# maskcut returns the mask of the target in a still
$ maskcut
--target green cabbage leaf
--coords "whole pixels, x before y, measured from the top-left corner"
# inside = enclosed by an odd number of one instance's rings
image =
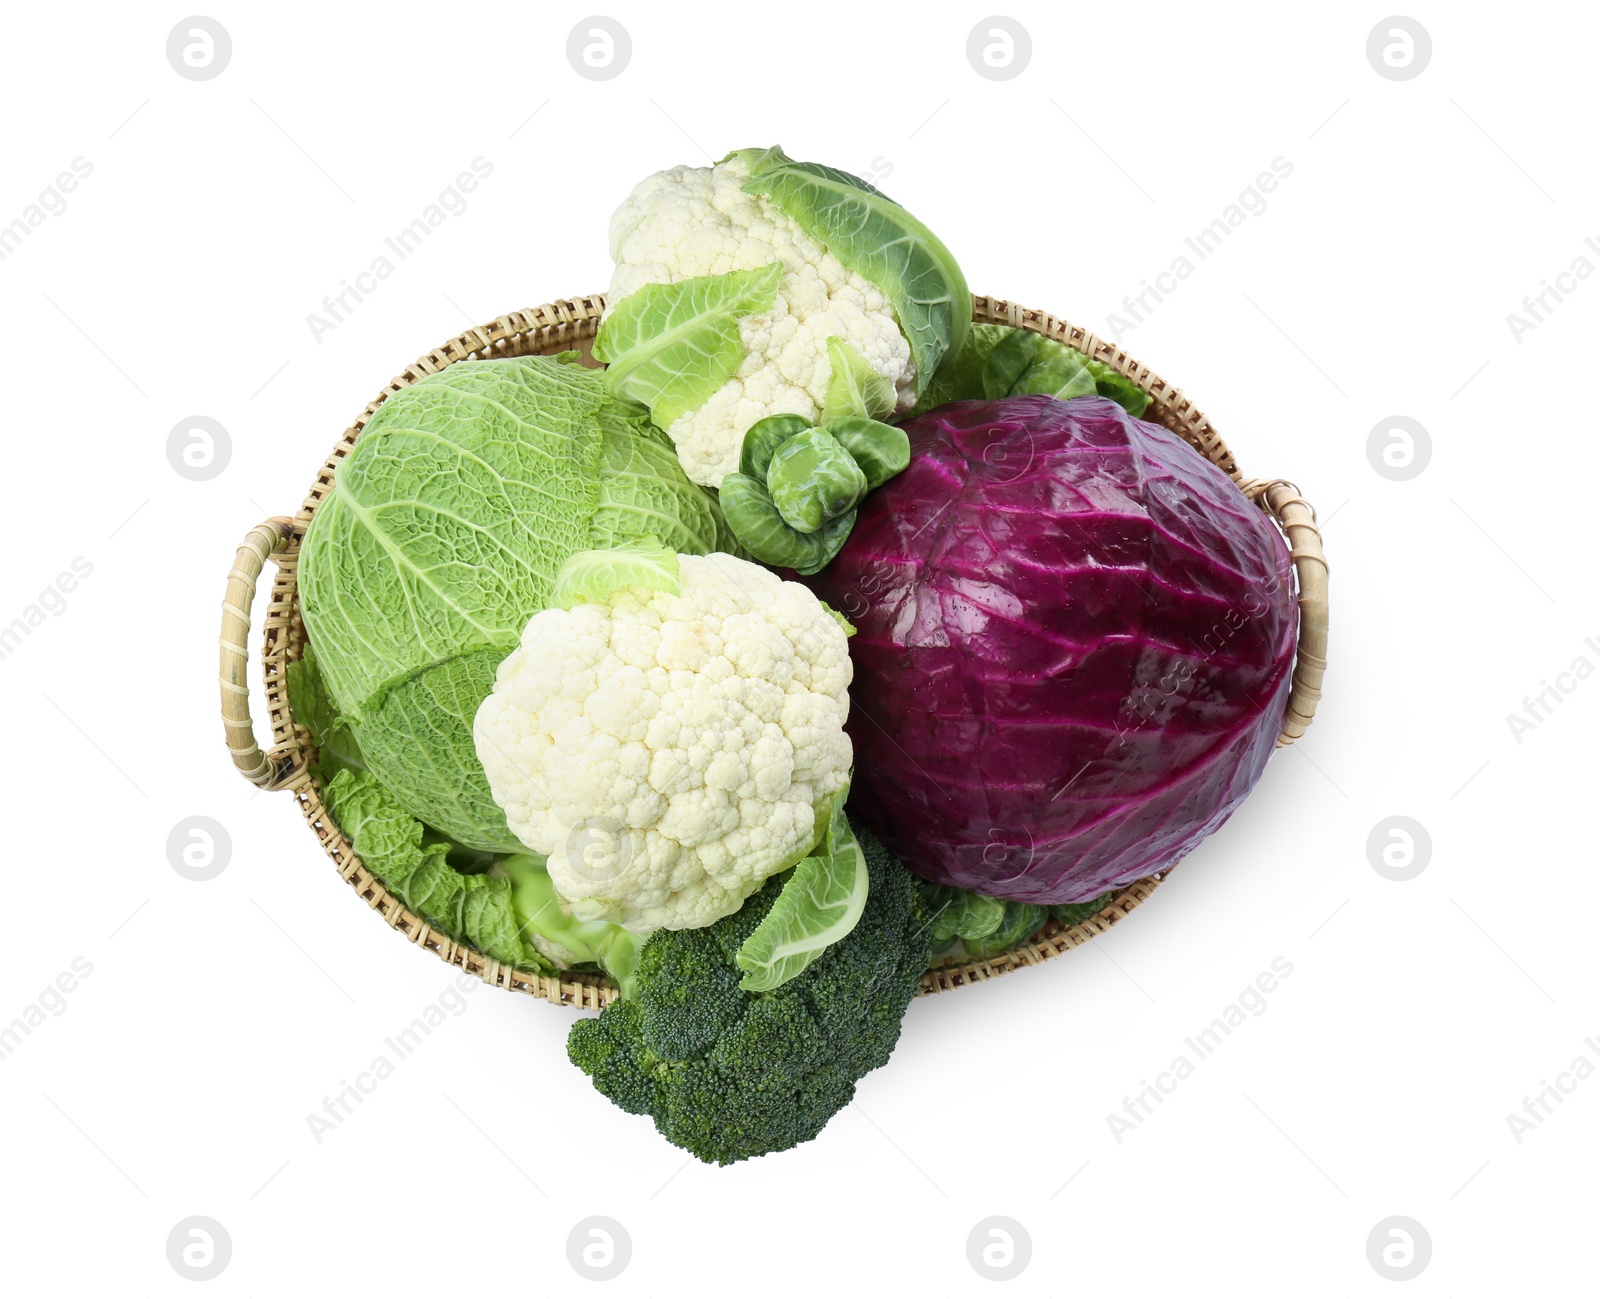
[[[1137,417],[1143,415],[1151,399],[1139,386],[1103,361],[1090,358],[1060,342],[1029,330],[994,324],[977,324],[970,327],[962,344],[922,393],[913,414],[919,414],[957,400],[996,400],[1010,396],[1044,394],[1065,401],[1077,396],[1098,395],[1111,399]]]
[[[372,773],[344,769],[335,774],[324,791],[325,804],[364,864],[403,905],[441,933],[468,944],[500,963],[543,974],[576,967],[604,968],[627,993],[647,935],[635,935],[611,923],[575,920],[562,906],[541,858],[525,853],[487,859],[470,870],[458,867],[459,847],[429,832]]]
[[[847,267],[878,286],[890,300],[915,361],[919,391],[929,382],[946,356],[958,350],[971,321],[972,299],[958,263],[941,241],[910,212],[858,176],[820,164],[794,161],[775,145],[767,149],[747,149],[728,156],[743,158],[752,173],[743,190],[766,197]]]
[[[825,832],[812,854],[797,864],[770,910],[737,951],[735,960],[743,974],[739,987],[745,991],[768,992],[793,979],[834,944],[849,935],[860,920],[868,900],[869,876],[866,858],[844,812],[848,786],[833,798]]]

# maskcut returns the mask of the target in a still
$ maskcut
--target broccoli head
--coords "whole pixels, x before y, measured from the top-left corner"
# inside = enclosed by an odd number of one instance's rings
[[[643,948],[636,972],[634,997],[614,1002],[597,1018],[578,1022],[569,1035],[568,1056],[611,1101],[630,1113],[650,1115],[664,1138],[704,1161],[725,1164],[795,1146],[816,1136],[834,1114],[852,1099],[857,1079],[886,1063],[899,1036],[902,1019],[931,957],[927,908],[912,876],[861,822],[850,818],[868,864],[869,897],[858,925],[798,975],[771,992],[744,992],[734,955],[779,897],[784,877],[774,877],[737,912],[701,929],[658,931]]]

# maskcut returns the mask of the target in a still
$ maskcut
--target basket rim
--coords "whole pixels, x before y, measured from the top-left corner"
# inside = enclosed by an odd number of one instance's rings
[[[293,721],[288,702],[287,665],[300,657],[307,640],[299,608],[297,570],[300,543],[317,508],[333,488],[334,474],[370,418],[390,395],[459,361],[578,351],[594,365],[589,346],[605,308],[605,295],[594,294],[511,313],[460,334],[419,358],[386,385],[343,434],[318,473],[298,513],[286,525],[263,632],[263,667],[272,737],[270,768],[280,774],[266,787],[287,789],[342,878],[393,928],[441,958],[492,985],[521,992],[561,1005],[600,1010],[619,994],[604,974],[565,971],[551,977],[507,966],[433,928],[402,905],[364,865],[323,805],[321,783],[310,767],[315,752],[308,732]],[[1278,480],[1245,481],[1219,432],[1185,394],[1119,348],[1062,319],[1000,298],[973,296],[973,323],[1005,324],[1043,334],[1108,364],[1137,384],[1152,399],[1144,418],[1168,428],[1222,469],[1288,533],[1301,588],[1302,632],[1289,707],[1279,744],[1289,743],[1306,729],[1319,692],[1326,617],[1324,592],[1318,639],[1313,646],[1306,637],[1306,558],[1325,567],[1313,514],[1291,485]],[[923,975],[918,997],[986,980],[1054,958],[1104,932],[1149,898],[1165,875],[1161,872],[1123,887],[1099,913],[1074,926],[1051,919],[1019,947],[991,958],[935,967]]]

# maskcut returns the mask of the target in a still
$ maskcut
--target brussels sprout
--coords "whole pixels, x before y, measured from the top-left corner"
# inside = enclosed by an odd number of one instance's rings
[[[1002,925],[1006,911],[1006,901],[949,886],[924,882],[920,884],[926,896],[930,913],[930,933],[937,947],[956,939],[976,941],[989,937]]]
[[[725,476],[720,492],[720,503],[727,524],[745,547],[758,561],[773,567],[790,567],[805,575],[814,574],[831,562],[848,538],[856,517],[853,509],[810,533],[799,532],[785,521],[763,483],[742,473]]]
[[[739,472],[762,483],[766,481],[769,466],[776,450],[792,437],[813,427],[811,419],[795,414],[779,414],[760,419],[747,430],[741,448]]]
[[[1041,928],[1049,916],[1045,907],[1034,904],[1007,901],[1001,922],[992,933],[982,938],[964,940],[966,954],[970,959],[981,960],[1000,955],[1020,945]]]
[[[850,453],[826,430],[814,427],[789,438],[774,452],[765,477],[769,493],[783,520],[798,531],[809,534],[817,531],[822,525],[852,510],[868,490],[867,478]]]
[[[798,414],[768,416],[750,426],[741,445],[739,472],[725,476],[720,492],[722,511],[728,528],[748,552],[767,565],[794,568],[803,574],[812,575],[834,559],[853,526],[856,507],[869,491],[908,467],[910,441],[900,429],[860,414],[837,415],[820,427]]]

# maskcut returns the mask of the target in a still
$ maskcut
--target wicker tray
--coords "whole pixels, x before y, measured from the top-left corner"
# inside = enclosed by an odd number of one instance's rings
[[[314,513],[333,487],[335,472],[372,414],[389,395],[460,360],[542,355],[578,348],[587,360],[606,300],[596,294],[517,312],[458,336],[423,356],[387,385],[345,432],[323,465],[296,517],[271,518],[251,531],[237,551],[223,603],[219,675],[226,742],[236,768],[259,788],[288,790],[340,874],[363,901],[412,942],[492,984],[563,1005],[601,1008],[616,995],[616,987],[601,974],[542,976],[508,967],[437,931],[401,905],[364,866],[323,806],[321,784],[308,768],[314,752],[307,732],[294,724],[288,704],[286,663],[298,659],[307,640],[299,610],[296,570],[300,542]],[[972,319],[1031,329],[1112,365],[1151,395],[1145,418],[1172,430],[1230,475],[1246,495],[1269,513],[1286,534],[1299,581],[1300,628],[1291,691],[1278,744],[1287,745],[1306,731],[1321,693],[1328,621],[1327,567],[1313,510],[1290,482],[1243,479],[1226,444],[1186,396],[1124,352],[1053,316],[998,299],[976,297]],[[1160,874],[1126,887],[1100,913],[1073,927],[1052,920],[1022,945],[995,958],[937,967],[924,976],[919,996],[986,980],[1057,956],[1103,932],[1152,894]],[[264,754],[254,739],[246,680],[250,616],[257,580],[269,556],[278,564],[264,627],[263,671],[273,746]]]

